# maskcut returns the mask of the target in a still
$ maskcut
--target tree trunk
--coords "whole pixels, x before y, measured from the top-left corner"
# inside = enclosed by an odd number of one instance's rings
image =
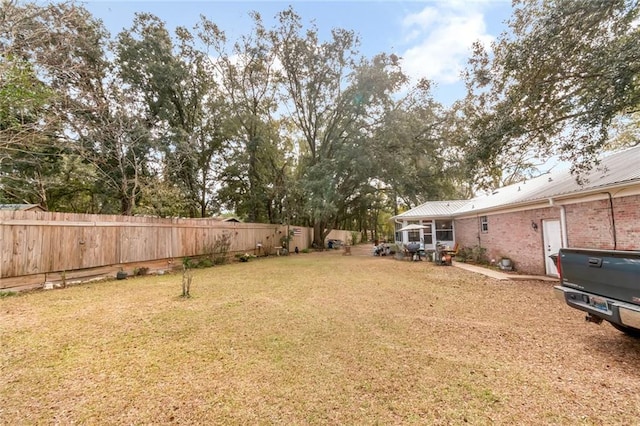
[[[314,229],[314,243],[317,248],[322,250],[325,248],[324,241],[328,234],[330,233],[331,229],[326,229],[326,221],[322,221],[318,222],[315,222],[313,227]]]

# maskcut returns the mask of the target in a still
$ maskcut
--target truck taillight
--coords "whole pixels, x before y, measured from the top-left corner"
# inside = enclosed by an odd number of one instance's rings
[[[561,280],[562,282],[562,275],[561,258],[561,254],[559,253],[557,254],[556,265],[557,269],[560,282]]]

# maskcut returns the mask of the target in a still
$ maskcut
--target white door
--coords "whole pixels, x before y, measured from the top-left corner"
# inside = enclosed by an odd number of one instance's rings
[[[559,220],[543,220],[542,224],[543,232],[543,238],[546,274],[553,276],[558,276],[558,272],[555,264],[552,259],[549,258],[549,255],[558,253],[559,250],[562,246],[562,240],[560,222]]]

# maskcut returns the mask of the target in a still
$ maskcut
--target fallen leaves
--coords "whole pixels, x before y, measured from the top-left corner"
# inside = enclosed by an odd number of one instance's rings
[[[432,424],[633,424],[640,414],[640,381],[636,380],[640,359],[640,343],[606,325],[584,324],[580,315],[553,298],[552,284],[533,281],[500,282],[451,267],[359,255],[356,246],[352,257],[329,252],[271,258],[195,271],[189,300],[180,299],[180,275],[144,276],[122,282],[104,282],[1,299],[2,325],[0,332],[0,424],[30,423],[145,423]]]

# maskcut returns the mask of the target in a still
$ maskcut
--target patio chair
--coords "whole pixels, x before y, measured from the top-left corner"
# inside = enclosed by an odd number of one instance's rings
[[[457,255],[459,249],[459,245],[457,242],[452,249],[445,249],[442,245],[440,250],[436,254],[437,259],[437,263],[441,265],[451,265],[453,257]]]

